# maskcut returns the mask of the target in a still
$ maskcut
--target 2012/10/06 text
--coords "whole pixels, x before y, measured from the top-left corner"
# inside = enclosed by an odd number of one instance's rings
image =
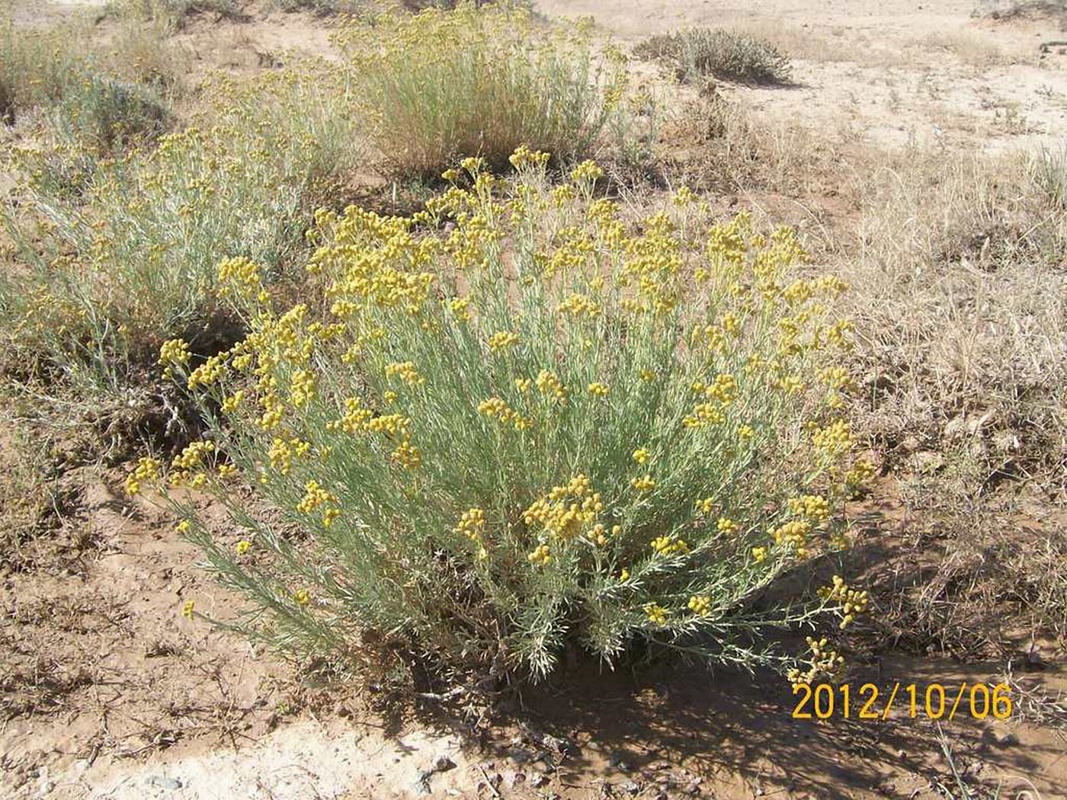
[[[1005,684],[966,683],[945,685],[940,683],[920,684],[914,683],[904,684],[899,681],[884,689],[872,683],[864,683],[856,689],[852,684],[804,683],[794,684],[793,691],[796,702],[791,717],[800,720],[827,720],[833,718],[869,720],[887,720],[894,709],[913,719],[922,717],[932,720],[952,720],[959,714],[982,720],[991,717],[1002,721],[1010,718],[1013,710],[1010,687]]]

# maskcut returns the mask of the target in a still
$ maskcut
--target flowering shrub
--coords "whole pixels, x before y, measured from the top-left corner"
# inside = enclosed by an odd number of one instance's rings
[[[15,222],[24,269],[16,281],[0,281],[0,310],[13,321],[6,327],[16,348],[108,385],[122,385],[127,369],[155,351],[161,338],[208,328],[216,309],[216,265],[221,258],[242,255],[254,258],[270,280],[305,247],[302,232],[314,209],[312,198],[327,193],[336,175],[350,169],[361,157],[358,119],[351,114],[346,76],[321,61],[309,60],[244,81],[222,76],[208,82],[202,92],[204,103],[190,127],[162,137],[157,146],[139,148],[121,159],[101,159],[77,149],[21,152],[19,166],[29,179]],[[84,163],[91,178],[74,180],[67,166]]]
[[[546,676],[568,641],[614,663],[636,638],[744,664],[771,657],[747,636],[763,622],[798,620],[815,612],[758,609],[752,601],[781,573],[844,541],[840,505],[865,466],[853,463],[850,425],[834,415],[850,377],[837,365],[850,326],[830,310],[843,285],[833,277],[802,277],[803,252],[789,229],[757,234],[746,214],[708,228],[705,210],[684,190],[662,212],[628,223],[615,203],[592,194],[600,169],[586,161],[555,189],[545,183],[546,155],[522,148],[512,156],[519,177],[504,183],[473,158],[447,176],[454,185],[412,218],[384,218],[358,208],[318,214],[307,301],[278,313],[263,301],[260,271],[247,259],[226,260],[220,268],[226,298],[246,315],[251,334],[230,350],[199,362],[182,341],[167,342],[159,360],[187,386],[212,421],[213,437],[177,455],[168,475],[155,459],[145,458],[128,480],[131,492],[164,483],[184,533],[201,546],[219,577],[254,601],[256,631],[292,646],[343,655],[365,630],[405,635],[448,660]],[[214,489],[238,526],[234,536],[214,534],[181,486]],[[837,584],[821,600],[846,616],[857,612],[858,597]],[[231,483],[239,474],[260,499],[264,513],[250,513],[249,499]]]
[[[521,144],[544,148],[563,160],[588,154],[619,101],[624,77],[617,58],[605,60],[603,67],[595,67],[588,28],[582,26],[568,33],[535,27],[530,11],[508,4],[479,8],[469,2],[453,10],[428,9],[416,15],[382,16],[373,27],[352,22],[335,35],[334,40],[344,51],[355,79],[359,82],[380,154],[400,173],[435,177],[461,157],[480,155],[495,169],[506,168],[509,155]]]

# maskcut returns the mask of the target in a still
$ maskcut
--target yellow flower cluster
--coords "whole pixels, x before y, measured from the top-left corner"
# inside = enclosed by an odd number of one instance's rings
[[[599,492],[593,491],[590,480],[585,475],[579,474],[570,480],[566,485],[553,487],[547,495],[537,500],[523,512],[523,520],[529,526],[538,525],[554,538],[564,541],[569,541],[579,535],[584,527],[591,526],[596,522],[598,514],[605,509]]]
[[[274,437],[268,451],[268,457],[271,468],[283,476],[287,476],[291,469],[294,457],[301,458],[308,454],[311,446],[309,442],[297,438],[287,439],[279,437]]]
[[[520,170],[529,166],[542,167],[547,165],[550,159],[550,154],[539,151],[532,151],[524,144],[519,146],[509,158],[509,160],[513,167]]]
[[[397,448],[392,451],[391,456],[401,466],[406,469],[414,469],[422,465],[422,456],[420,450],[413,444],[409,436],[405,436]]]
[[[603,383],[597,382],[593,382],[588,385],[587,390],[590,395],[594,397],[606,397],[609,393],[609,387]]]
[[[655,603],[649,603],[644,606],[644,610],[650,622],[656,625],[662,626],[666,624],[669,613],[667,609]]]
[[[828,648],[828,641],[824,638],[817,640],[812,637],[806,637],[809,653],[807,661],[809,668],[803,671],[797,668],[791,669],[787,674],[788,679],[792,684],[813,683],[819,678],[832,677],[841,667],[844,663],[844,658],[834,650]]]
[[[798,558],[806,558],[809,553],[808,546],[808,538],[812,528],[811,523],[801,520],[792,520],[774,529],[771,534],[776,544],[780,546],[792,549]]]
[[[326,490],[315,480],[309,480],[305,485],[305,493],[303,499],[297,504],[297,510],[305,514],[311,514],[321,507],[326,506],[322,512],[322,522],[325,527],[329,527],[341,514],[338,507],[339,501],[335,495]]]
[[[206,473],[202,470],[207,469],[206,458],[215,453],[215,444],[210,441],[192,443],[173,459],[172,463],[173,471],[169,474],[168,483],[172,489],[187,484],[194,489],[201,489],[206,482]]]
[[[488,344],[491,352],[497,352],[514,346],[519,343],[519,339],[518,335],[510,331],[500,331],[489,337]]]
[[[804,518],[814,524],[819,525],[828,522],[831,514],[830,506],[826,498],[816,495],[803,495],[803,496],[788,499],[788,508],[793,515]]]
[[[683,419],[683,424],[691,428],[700,428],[724,422],[726,417],[723,409],[731,405],[736,399],[738,392],[738,385],[736,380],[731,374],[719,374],[711,385],[706,385],[698,380],[690,386],[692,393],[702,395],[710,402],[700,403],[694,407],[692,413]]]
[[[423,383],[424,379],[420,376],[413,362],[409,361],[397,362],[388,364],[385,369],[385,374],[387,378],[399,377],[405,383],[412,386]]]
[[[842,618],[839,626],[842,630],[855,619],[856,615],[861,614],[866,610],[869,598],[867,591],[858,591],[851,589],[845,581],[839,575],[833,575],[831,586],[819,588],[818,594],[825,602],[838,604],[841,610]]]
[[[315,375],[309,370],[301,369],[294,372],[290,384],[290,401],[294,407],[299,408],[308,404],[315,397],[316,387]]]
[[[248,300],[255,297],[262,301],[266,299],[265,295],[261,297],[262,283],[259,269],[252,261],[245,257],[234,257],[223,260],[218,267],[218,277],[220,284],[218,291],[219,296],[224,298],[232,296],[242,300]]]
[[[138,462],[133,472],[126,478],[125,485],[126,492],[132,496],[140,493],[144,482],[160,479],[162,463],[158,460],[150,457],[141,457]]]
[[[698,616],[707,616],[711,610],[711,602],[709,597],[701,595],[691,596],[688,602],[688,609]]]
[[[590,540],[595,544],[599,546],[603,546],[607,544],[610,536],[618,537],[622,531],[622,525],[614,525],[609,531],[605,525],[598,523],[591,529],[589,536]]]
[[[230,355],[227,351],[210,357],[189,375],[188,388],[193,390],[200,386],[209,386],[215,383],[226,374],[227,370],[226,362]]]
[[[720,408],[709,403],[701,403],[694,407],[691,414],[687,415],[683,418],[683,424],[689,428],[702,428],[723,423],[726,419],[725,415]]]
[[[558,402],[562,403],[566,402],[568,394],[568,389],[562,383],[555,373],[547,370],[542,370],[538,375],[535,382],[537,387],[543,394],[551,396]]]
[[[515,429],[520,431],[530,429],[533,425],[533,420],[512,409],[502,398],[494,396],[478,403],[477,412],[493,419],[497,419],[502,425],[512,425]]]
[[[481,535],[485,526],[485,517],[484,510],[477,507],[473,507],[463,513],[457,526],[453,529],[455,533],[467,537],[474,541],[481,541]]]
[[[558,305],[558,310],[562,313],[568,314],[575,317],[587,316],[591,318],[595,318],[601,314],[601,309],[600,305],[588,297],[578,293],[573,293]]]
[[[161,347],[158,363],[163,366],[184,365],[189,362],[191,355],[186,342],[180,339],[171,339],[164,342]]]
[[[633,478],[630,483],[634,489],[639,492],[651,492],[656,486],[656,482],[651,475],[646,474],[642,476]]]
[[[244,400],[245,394],[244,390],[237,390],[233,394],[224,398],[221,407],[222,412],[228,414],[232,414],[236,412]]]
[[[719,533],[727,536],[735,534],[739,531],[739,525],[731,519],[724,517],[720,517],[717,521],[716,528]]]
[[[551,550],[547,544],[541,544],[532,551],[527,557],[529,562],[535,565],[542,566],[547,565],[551,560]]]
[[[639,448],[632,453],[632,458],[637,464],[642,465],[648,462],[651,456],[650,452],[645,448]]]
[[[360,398],[346,398],[345,403],[345,414],[338,420],[329,422],[326,427],[328,431],[342,430],[346,433],[353,434],[366,430],[366,425],[373,417],[373,412],[363,407]]]
[[[683,555],[688,553],[690,548],[686,541],[676,536],[660,536],[651,541],[651,547],[657,555],[664,556]]]
[[[811,436],[816,449],[832,457],[840,456],[849,451],[855,445],[855,440],[848,422],[843,420],[835,420],[825,427],[815,429]]]
[[[470,322],[471,318],[470,307],[470,299],[466,297],[452,299],[448,303],[449,310],[458,321],[465,322]]]
[[[594,182],[603,176],[603,170],[594,162],[590,160],[586,160],[579,164],[570,174],[570,179],[576,183]]]

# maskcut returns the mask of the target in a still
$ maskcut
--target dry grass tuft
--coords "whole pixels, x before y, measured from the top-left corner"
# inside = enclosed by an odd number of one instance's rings
[[[1006,478],[1040,479],[1051,493],[1063,493],[1067,447],[1067,354],[1062,346],[1067,330],[1067,273],[1064,269],[1066,217],[1031,176],[1024,159],[1013,157],[997,161],[973,157],[947,159],[935,153],[915,153],[879,170],[866,181],[856,251],[840,265],[855,287],[852,312],[862,335],[857,356],[867,364],[865,396],[867,426],[872,436],[917,470],[915,455],[930,451],[961,455],[959,484],[976,496]],[[926,471],[944,474],[939,465],[926,464]]]

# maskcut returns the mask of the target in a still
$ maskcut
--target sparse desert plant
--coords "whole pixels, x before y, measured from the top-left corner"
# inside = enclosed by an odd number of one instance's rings
[[[132,146],[150,141],[162,134],[169,124],[170,113],[163,99],[150,90],[136,85],[90,74],[82,80],[76,91],[71,91],[52,113],[52,126],[60,138],[79,145],[100,156],[117,154]]]
[[[76,85],[84,76],[84,51],[71,46],[71,39],[78,37],[79,30],[73,25],[42,29],[17,28],[10,20],[0,19],[0,98],[4,98],[0,113],[12,120],[18,110],[60,101],[72,86]]]
[[[803,277],[804,256],[790,229],[759,235],[744,215],[709,228],[691,193],[680,192],[664,211],[627,225],[617,205],[592,193],[600,170],[590,161],[577,166],[569,182],[551,189],[544,176],[548,156],[521,148],[513,157],[520,178],[509,184],[493,177],[476,158],[446,176],[456,183],[412,218],[384,218],[355,207],[318,218],[306,301],[277,314],[263,299],[261,272],[247,259],[229,259],[219,266],[223,293],[247,317],[251,335],[231,349],[204,360],[183,340],[165,342],[160,362],[187,387],[211,422],[212,436],[177,455],[167,476],[154,458],[143,458],[126,483],[132,494],[165,483],[182,532],[200,545],[222,582],[245,593],[256,609],[248,630],[299,650],[345,658],[368,631],[431,653],[447,664],[544,677],[569,643],[614,664],[638,641],[650,641],[731,664],[783,663],[755,638],[760,625],[802,620],[830,607],[851,618],[864,599],[839,583],[819,603],[760,606],[756,599],[781,573],[842,543],[841,503],[869,468],[851,458],[853,435],[836,412],[850,379],[836,364],[850,325],[830,310],[843,285],[833,277]],[[234,520],[220,531],[198,515],[183,486],[215,489]],[[236,474],[244,477],[256,500],[235,489]]]
[[[25,110],[45,109],[54,134],[69,143],[82,136],[101,153],[134,139],[157,135],[164,127],[168,114],[165,93],[173,93],[183,68],[180,50],[164,40],[164,30],[152,25],[123,25],[110,40],[96,35],[83,19],[77,18],[49,28],[16,27],[10,21],[0,23],[0,116],[10,123]]]
[[[367,0],[274,0],[276,6],[285,12],[307,11],[320,16],[327,16],[337,14],[355,14],[366,11],[372,7],[372,3]]]
[[[466,3],[453,11],[427,10],[413,16],[382,16],[374,26],[349,25],[335,36],[358,80],[379,151],[397,173],[434,177],[462,156],[482,156],[496,169],[506,168],[509,155],[522,144],[549,150],[563,162],[589,154],[621,95],[624,76],[617,59],[609,58],[597,67],[588,31],[584,26],[568,33],[553,29],[538,30],[529,11],[513,5],[479,8]]]
[[[859,340],[857,351],[867,365],[872,413],[867,418],[867,430],[889,449],[955,452],[968,462],[959,482],[962,492],[947,492],[944,485],[930,494],[930,501],[968,502],[1007,477],[1028,478],[1034,486],[1042,483],[1054,495],[1063,493],[1067,444],[1067,354],[1062,347],[1067,326],[1067,279],[1064,274],[1066,214],[1050,202],[1046,184],[1036,181],[1025,157],[956,157],[914,152],[893,167],[865,176],[859,246],[837,267],[856,288],[847,299],[868,335]],[[941,477],[951,476],[951,470],[937,470]]]
[[[73,192],[67,178],[36,151],[23,152],[23,171],[32,178],[18,209],[7,214],[22,268],[0,282],[0,310],[8,321],[8,342],[23,364],[42,359],[85,386],[121,391],[131,371],[158,346],[159,337],[198,330],[209,339],[213,336],[215,267],[219,259],[241,255],[254,258],[275,276],[303,249],[303,233],[319,195],[328,191],[330,178],[357,163],[361,155],[357,120],[352,115],[345,76],[322,63],[309,61],[243,81],[223,77],[206,87],[203,124],[164,137],[157,147],[138,149],[122,159],[90,160],[92,179]]]
[[[241,21],[249,19],[239,0],[112,0],[108,7],[110,11],[120,18],[131,20],[164,22],[173,29],[180,30],[185,24],[187,17],[198,14],[214,14],[217,18]]]
[[[677,33],[656,35],[637,45],[634,53],[640,57],[655,60],[672,69],[679,80],[687,83],[696,82],[709,76],[724,80],[758,84],[784,84],[789,82],[791,74],[790,62],[770,43],[761,39],[720,29],[691,29]]]
[[[1052,205],[1061,209],[1067,211],[1067,144],[1061,144],[1058,149],[1043,146],[1033,157],[1030,164],[1030,173],[1033,183],[1045,194]]]

